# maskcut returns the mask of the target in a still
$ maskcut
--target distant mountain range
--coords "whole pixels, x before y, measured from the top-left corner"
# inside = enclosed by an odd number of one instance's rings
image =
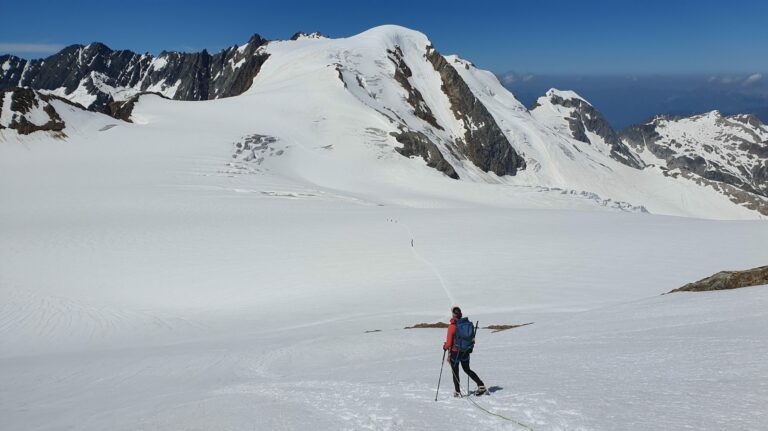
[[[618,130],[650,119],[659,114],[685,116],[694,115],[716,110],[728,115],[740,113],[754,114],[764,122],[768,122],[768,73],[700,75],[643,75],[639,76],[621,75],[591,76],[502,73],[498,75],[503,84],[527,106],[531,105],[549,88],[566,88],[576,91],[596,105],[614,128]]]
[[[298,33],[288,41],[268,41],[256,35],[243,45],[230,47],[215,54],[164,52],[157,56],[112,50],[103,44],[73,45],[46,59],[28,60],[8,55],[0,56],[0,129],[11,129],[2,136],[5,140],[39,132],[65,139],[70,125],[62,109],[103,113],[124,121],[135,121],[134,108],[143,95],[151,93],[171,100],[200,101],[240,96],[241,110],[254,113],[248,131],[259,142],[311,139],[320,142],[328,138],[327,150],[369,143],[377,148],[379,160],[399,153],[400,160],[416,159],[454,180],[538,187],[601,197],[606,204],[625,209],[641,209],[670,214],[726,217],[734,211],[751,211],[757,216],[768,214],[768,128],[755,115],[724,115],[716,111],[688,117],[661,116],[617,131],[598,109],[574,91],[547,90],[526,107],[491,74],[456,56],[442,56],[422,33],[395,26],[382,26],[347,39],[328,39],[319,34]],[[283,130],[275,122],[261,123],[275,111],[295,113],[282,119],[289,127]],[[357,153],[338,151],[339,163],[360,163]],[[310,97],[322,97],[322,103],[311,114],[303,113]],[[381,171],[382,182],[394,174]],[[680,203],[679,195],[696,202]],[[318,121],[328,121],[322,130],[317,128]],[[638,100],[628,99],[625,103],[632,106]],[[265,134],[260,128],[277,130]],[[355,112],[350,118],[339,113]],[[516,81],[507,79],[507,88]]]

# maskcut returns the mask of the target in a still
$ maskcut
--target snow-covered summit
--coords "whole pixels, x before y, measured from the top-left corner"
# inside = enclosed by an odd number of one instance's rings
[[[546,92],[544,97],[550,98],[560,98],[566,100],[570,99],[579,100],[584,102],[589,103],[588,101],[573,90],[560,90],[555,88],[551,88]]]
[[[152,141],[154,127],[172,127],[180,135],[204,126],[216,133],[216,138],[237,141],[244,161],[256,161],[261,169],[307,183],[393,202],[410,193],[452,195],[458,202],[470,196],[451,180],[482,185],[499,184],[555,190],[574,196],[587,196],[612,208],[645,209],[655,213],[722,218],[756,217],[758,213],[730,200],[719,191],[686,178],[671,177],[658,168],[643,169],[644,163],[614,132],[599,112],[576,92],[550,89],[529,112],[492,74],[457,56],[443,56],[425,34],[396,25],[383,25],[346,38],[331,39],[315,34],[297,36],[294,40],[267,41],[255,34],[247,44],[224,49],[219,54],[163,52],[157,57],[113,50],[98,44],[67,49],[43,62],[0,56],[3,71],[0,86],[21,82],[40,91],[77,101],[90,109],[133,121],[151,135],[143,138]],[[149,91],[174,100],[197,101],[217,99],[216,103],[185,103],[137,96]],[[65,77],[49,71],[70,67],[74,72]],[[253,142],[259,150],[282,156],[268,159],[254,151]]]
[[[319,32],[306,33],[302,32],[297,32],[289,39],[292,40],[317,39],[327,39],[326,37]]]
[[[641,168],[643,164],[635,154],[621,142],[616,133],[602,114],[585,99],[573,91],[556,89],[552,88],[537,100],[531,109],[531,113],[537,120],[578,141],[591,145],[603,153],[622,163],[634,168]]]

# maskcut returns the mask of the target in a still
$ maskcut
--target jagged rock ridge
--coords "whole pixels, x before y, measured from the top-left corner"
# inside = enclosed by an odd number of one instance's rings
[[[113,50],[101,43],[93,43],[86,46],[72,45],[45,59],[28,60],[9,55],[0,56],[0,90],[16,87],[26,87],[63,97],[78,103],[90,110],[109,113],[110,103],[126,100],[140,92],[155,92],[176,100],[204,100],[237,95],[248,89],[261,66],[268,56],[260,48],[268,42],[255,34],[245,45],[230,47],[212,55],[205,50],[199,53],[163,52],[156,57],[149,54],[139,54],[126,50]]]
[[[0,129],[14,129],[20,134],[25,135],[40,131],[52,132],[56,137],[62,137],[65,124],[55,108],[50,102],[54,100],[61,100],[66,103],[72,103],[64,99],[43,94],[27,88],[11,88],[0,92]]]
[[[566,133],[578,141],[597,146],[607,146],[610,156],[621,163],[634,168],[642,168],[644,164],[638,156],[620,140],[619,136],[610,125],[603,115],[588,102],[573,91],[562,91],[551,88],[546,94],[538,99],[530,109],[533,115],[544,122],[548,122],[556,127],[558,122],[566,122],[568,129],[560,127],[561,131]]]
[[[463,153],[477,166],[486,172],[492,172],[499,176],[508,175],[515,175],[519,169],[525,169],[525,161],[514,149],[488,110],[475,96],[467,84],[456,71],[437,50],[430,46],[427,50],[427,58],[442,79],[442,89],[448,97],[450,102],[452,111],[457,120],[463,123],[465,131],[463,139],[457,140],[456,144]]]
[[[708,113],[686,117],[657,116],[647,123],[631,126],[621,131],[620,136],[623,141],[636,150],[646,163],[661,165],[669,175],[681,175],[707,185],[717,187],[717,182],[725,186],[718,187],[735,202],[744,204],[764,214],[768,214],[768,150],[768,127],[751,115],[740,115],[724,116],[716,110]]]

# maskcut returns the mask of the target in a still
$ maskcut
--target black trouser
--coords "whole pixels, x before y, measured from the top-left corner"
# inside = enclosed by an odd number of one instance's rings
[[[454,387],[456,392],[460,392],[459,369],[459,364],[460,364],[465,373],[479,386],[484,386],[484,384],[475,372],[470,369],[470,352],[452,352],[450,358],[450,363],[452,371]]]

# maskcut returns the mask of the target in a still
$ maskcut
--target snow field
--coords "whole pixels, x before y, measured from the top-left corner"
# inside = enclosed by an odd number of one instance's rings
[[[741,269],[763,265],[768,257],[768,232],[763,221],[721,221],[658,215],[667,214],[714,218],[755,218],[753,214],[701,189],[666,179],[651,171],[633,173],[620,167],[598,168],[601,154],[570,152],[571,142],[529,119],[511,94],[501,92],[486,73],[454,63],[478,96],[532,162],[520,177],[502,179],[479,175],[472,181],[456,181],[394,152],[391,123],[344,87],[332,62],[344,59],[345,71],[359,72],[370,91],[394,94],[381,80],[391,65],[374,46],[397,42],[412,63],[421,58],[406,46],[425,46],[427,38],[387,27],[351,39],[279,42],[250,91],[242,96],[206,102],[173,102],[149,95],[137,103],[131,124],[53,103],[67,124],[67,140],[0,132],[0,385],[0,430],[328,429],[422,430],[470,428],[521,429],[450,395],[450,376],[444,372],[439,402],[434,401],[444,330],[402,330],[416,323],[444,320],[454,302],[482,324],[535,324],[499,333],[481,332],[471,364],[494,392],[475,401],[485,408],[543,430],[764,429],[768,404],[765,286],[723,292],[659,295],[721,269]],[[277,138],[253,161],[235,158],[236,144],[255,134]],[[411,64],[425,99],[439,104],[427,70]],[[621,200],[646,207],[655,214],[620,212],[614,204]],[[407,110],[396,96],[386,104]],[[293,67],[288,55],[306,67]]]

